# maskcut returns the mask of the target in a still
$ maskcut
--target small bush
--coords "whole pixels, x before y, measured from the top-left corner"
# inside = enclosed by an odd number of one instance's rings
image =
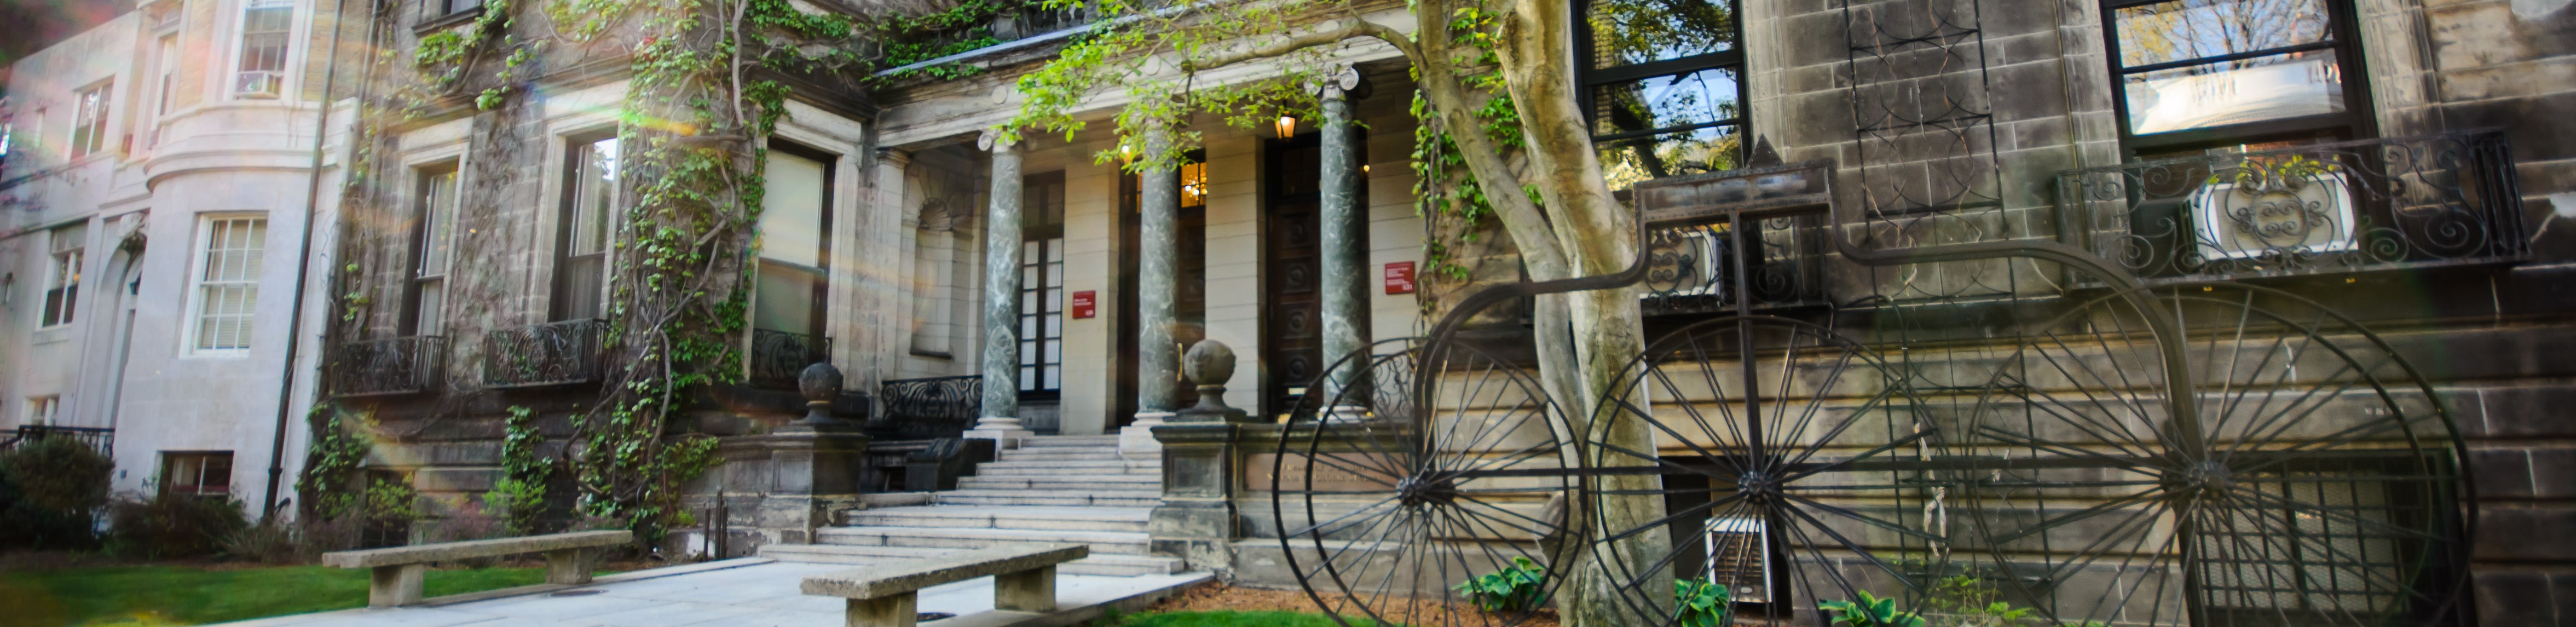
[[[248,525],[241,503],[227,499],[164,493],[145,500],[128,500],[111,505],[112,548],[126,555],[149,558],[178,558],[214,555]]]
[[[247,526],[223,540],[222,553],[229,558],[267,564],[288,564],[300,562],[296,529],[290,526],[273,522],[264,522],[259,524]]]
[[[1515,556],[1511,565],[1497,572],[1477,577],[1457,585],[1456,589],[1486,612],[1520,612],[1534,609],[1543,601],[1545,576],[1544,570],[1528,558]]]
[[[96,545],[94,529],[99,508],[106,502],[113,462],[82,442],[66,438],[52,438],[27,442],[0,456],[0,547],[52,549],[85,549]]]
[[[1729,587],[1704,580],[1676,579],[1676,622],[1683,627],[1718,627],[1731,624],[1732,594]]]

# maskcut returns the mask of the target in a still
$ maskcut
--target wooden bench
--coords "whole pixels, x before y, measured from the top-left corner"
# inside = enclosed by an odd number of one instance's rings
[[[633,543],[631,530],[578,532],[325,553],[323,563],[336,568],[372,568],[369,601],[370,608],[384,608],[420,603],[427,563],[538,552],[544,553],[548,564],[546,582],[550,584],[579,584],[591,581],[589,555],[600,548]]]
[[[1000,548],[976,550],[930,558],[909,564],[900,563],[846,570],[803,578],[800,591],[808,595],[837,596],[847,599],[845,620],[849,627],[914,627],[917,616],[917,592],[922,588],[993,575],[996,609],[1041,613],[1052,612],[1056,607],[1055,591],[1056,565],[1088,556],[1088,544],[1052,544],[1034,548]]]

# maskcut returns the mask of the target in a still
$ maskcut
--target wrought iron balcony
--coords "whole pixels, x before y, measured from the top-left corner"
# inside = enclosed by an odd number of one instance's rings
[[[2523,258],[2528,250],[2509,145],[2499,132],[2483,131],[2432,136],[2363,140],[2141,162],[2061,172],[2057,177],[2060,223],[2071,227],[2064,236],[2152,282],[2303,275],[2502,262]]]
[[[813,363],[828,362],[832,338],[763,329],[753,329],[747,383],[753,387],[776,389],[796,389],[798,376]]]
[[[975,422],[980,411],[983,378],[978,375],[958,376],[883,381],[879,389],[888,420],[896,431],[888,437],[907,439],[958,437]]]
[[[112,455],[113,429],[105,427],[82,427],[47,425],[19,425],[12,434],[4,440],[0,440],[0,451],[11,450],[24,443],[54,438],[68,438],[77,440],[104,455]]]
[[[604,373],[601,337],[607,323],[601,320],[583,319],[493,330],[484,336],[484,384],[491,388],[524,388],[598,382]]]
[[[1737,255],[1732,223],[1723,222],[1660,229],[1650,234],[1648,274],[1642,285],[1641,306],[1645,315],[1704,313],[1733,310],[1737,298],[1749,296],[1755,309],[1817,304],[1825,301],[1820,257],[1826,250],[1824,214],[1819,210],[1745,219],[1749,229],[1742,237],[1745,255]],[[1737,286],[1736,265],[1744,264],[1746,286]]]
[[[448,342],[444,336],[414,336],[348,343],[338,346],[331,356],[328,371],[330,392],[339,397],[353,397],[415,394],[436,390],[445,368]]]

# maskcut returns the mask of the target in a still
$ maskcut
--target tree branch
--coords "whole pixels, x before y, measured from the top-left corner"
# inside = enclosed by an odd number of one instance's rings
[[[1332,45],[1351,39],[1368,38],[1380,40],[1396,48],[1416,64],[1420,63],[1420,48],[1400,31],[1356,17],[1337,19],[1333,27],[1289,38],[1266,45],[1206,59],[1185,61],[1179,65],[1183,70],[1192,72],[1213,69],[1259,59],[1273,58],[1310,48]]]

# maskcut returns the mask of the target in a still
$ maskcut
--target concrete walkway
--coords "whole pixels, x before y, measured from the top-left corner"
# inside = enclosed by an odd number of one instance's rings
[[[844,598],[800,595],[799,582],[805,576],[859,567],[854,565],[777,562],[760,557],[603,576],[598,583],[517,596],[446,602],[433,598],[429,605],[380,610],[358,609],[278,617],[224,624],[230,627],[328,626],[337,627],[441,627],[465,625],[547,627],[677,627],[695,625],[731,627],[843,627]],[[1098,615],[1105,604],[1132,611],[1188,586],[1210,579],[1206,572],[1128,577],[1058,575],[1059,612],[1049,615],[993,610],[992,578],[988,577],[923,589],[918,596],[918,611],[952,613],[959,617],[924,624],[933,627],[992,627],[1073,624]]]

